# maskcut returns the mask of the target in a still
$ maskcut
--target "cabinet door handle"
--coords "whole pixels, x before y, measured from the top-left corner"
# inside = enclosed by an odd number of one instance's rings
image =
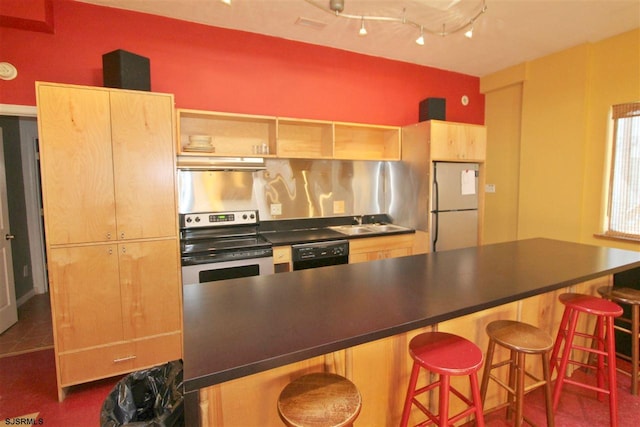
[[[11,240],[15,239],[15,235],[10,234],[6,234],[5,237],[6,240]]]
[[[123,254],[126,253],[126,247],[122,247],[122,252]]]
[[[131,356],[126,356],[121,358],[117,358],[112,361],[115,363],[119,363],[135,359],[137,357],[134,355],[129,355]]]
[[[120,238],[123,239],[125,238],[125,233],[123,232],[121,232],[121,234]]]
[[[111,255],[113,254],[113,248],[109,248],[108,250],[108,254]]]
[[[109,241],[111,238],[111,233],[107,233],[106,236],[106,237]]]

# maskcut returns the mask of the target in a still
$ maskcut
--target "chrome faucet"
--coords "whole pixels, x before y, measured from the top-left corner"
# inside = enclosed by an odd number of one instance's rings
[[[362,225],[362,216],[354,216],[353,218],[359,226]]]

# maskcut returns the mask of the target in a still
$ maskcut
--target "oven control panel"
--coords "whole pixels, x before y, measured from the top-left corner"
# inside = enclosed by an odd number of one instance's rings
[[[259,221],[258,210],[247,210],[245,211],[213,212],[207,212],[184,214],[180,214],[180,228],[191,228],[225,226],[246,225],[253,225],[258,224]]]

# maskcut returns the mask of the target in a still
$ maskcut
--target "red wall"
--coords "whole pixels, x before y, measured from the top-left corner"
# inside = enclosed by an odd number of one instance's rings
[[[34,81],[38,80],[98,86],[102,85],[102,54],[118,49],[123,49],[150,58],[152,91],[176,94],[176,107],[302,118],[398,125],[418,122],[418,101],[428,97],[444,97],[447,101],[447,120],[480,124],[484,124],[484,96],[479,93],[479,79],[472,76],[271,37],[184,22],[176,20],[64,0],[54,0],[54,34],[4,27],[0,28],[0,60],[14,64],[18,70],[18,77],[11,81],[0,80],[0,104],[35,105]],[[462,106],[459,99],[466,94],[470,100],[468,107]]]

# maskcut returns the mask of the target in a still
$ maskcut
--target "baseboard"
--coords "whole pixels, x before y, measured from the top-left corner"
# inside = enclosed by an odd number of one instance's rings
[[[16,303],[17,307],[19,307],[25,303],[34,296],[36,295],[35,289],[32,288],[31,290],[24,295],[18,299],[17,298]]]

